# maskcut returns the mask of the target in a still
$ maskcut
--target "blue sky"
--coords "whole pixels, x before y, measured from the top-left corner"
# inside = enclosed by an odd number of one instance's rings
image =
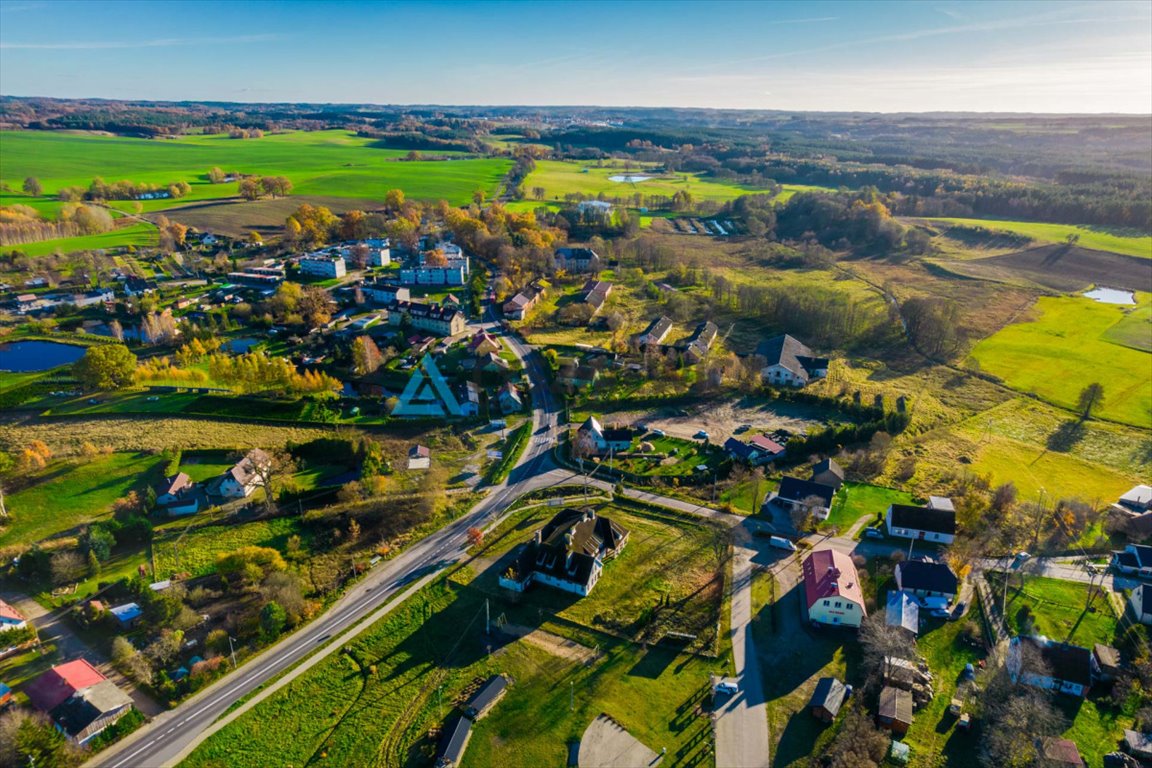
[[[656,2],[542,1],[498,2],[266,2],[0,0],[0,94],[134,99],[409,104],[581,104],[615,106],[681,106],[840,111],[1152,112],[1152,2],[943,1],[895,2]]]

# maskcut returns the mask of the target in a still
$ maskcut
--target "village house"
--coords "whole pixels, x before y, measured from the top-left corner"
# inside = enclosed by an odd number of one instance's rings
[[[613,283],[600,280],[588,280],[584,285],[582,289],[579,301],[592,307],[594,316],[599,311],[607,300],[613,288]]]
[[[537,304],[544,293],[543,288],[536,283],[532,283],[522,289],[514,296],[503,304],[502,311],[507,318],[513,320],[523,320],[530,309]]]
[[[813,716],[826,723],[833,723],[845,700],[847,693],[844,683],[833,677],[821,677],[817,684],[808,705],[808,709]]]
[[[180,472],[162,479],[155,489],[157,505],[166,507],[177,502],[182,495],[194,488],[194,483],[186,473]]]
[[[627,544],[629,531],[610,519],[597,515],[594,509],[588,507],[581,509],[564,509],[535,534],[534,539],[525,546],[512,569],[500,577],[500,585],[520,593],[536,582],[582,596],[587,596],[598,582],[606,561],[617,556]]]
[[[684,365],[697,365],[705,359],[718,335],[718,327],[712,321],[704,321],[697,325],[689,336],[677,343],[675,348],[680,354],[681,360]]]
[[[467,347],[469,353],[475,356],[479,356],[489,353],[500,353],[503,349],[503,345],[498,337],[484,330],[480,330],[475,333],[470,340]]]
[[[143,614],[141,607],[136,602],[130,602],[117,606],[111,607],[108,612],[117,623],[117,626],[121,629],[129,629],[135,626]]]
[[[467,321],[462,312],[457,309],[440,305],[413,301],[396,301],[388,306],[387,311],[389,324],[396,327],[407,321],[413,328],[446,337],[451,337],[464,333],[467,328]]]
[[[264,486],[264,478],[271,464],[271,459],[265,451],[255,448],[250,451],[228,471],[218,479],[215,491],[217,495],[229,498],[248,498],[257,488]]]
[[[511,383],[506,383],[499,389],[498,400],[501,411],[504,415],[508,415],[518,413],[523,410],[523,403],[517,387]]]
[[[1129,597],[1129,605],[1136,621],[1143,624],[1152,626],[1152,586],[1145,584],[1140,584],[1131,590]]]
[[[410,470],[422,470],[430,468],[430,459],[431,453],[429,448],[425,446],[417,444],[412,446],[408,452],[408,463],[407,468]]]
[[[329,279],[345,277],[346,273],[346,265],[345,260],[342,256],[323,253],[315,253],[302,256],[298,259],[298,264],[301,274],[311,277],[317,277]]]
[[[0,632],[10,630],[21,629],[27,626],[27,622],[24,616],[13,606],[0,598]]]
[[[1011,678],[1015,682],[1084,698],[1092,685],[1093,667],[1092,653],[1086,648],[1039,638],[1025,636],[1013,638],[1010,642],[1007,663],[1007,668]],[[1034,658],[1040,661],[1039,666],[1032,663]]]
[[[849,556],[833,549],[820,549],[812,552],[805,560],[802,567],[808,620],[815,624],[838,626],[858,627],[867,614],[856,568]]]
[[[555,254],[556,269],[561,269],[571,274],[578,274],[598,272],[601,268],[601,260],[597,253],[590,248],[563,247],[556,249]]]
[[[881,689],[877,714],[878,725],[885,730],[891,731],[895,735],[901,735],[906,734],[913,721],[913,695],[908,691],[896,687],[886,686]]]
[[[613,428],[605,429],[595,417],[589,416],[578,430],[578,442],[586,441],[596,455],[624,452],[630,449],[633,436],[633,431],[629,428]]]
[[[926,507],[901,504],[892,504],[887,511],[885,520],[888,536],[946,544],[954,543],[956,531],[956,514],[949,501],[945,508],[930,504]]]
[[[641,349],[645,349],[651,345],[660,345],[669,334],[673,326],[673,320],[665,315],[652,320],[644,330],[634,336],[633,339],[636,346]]]
[[[478,370],[483,372],[496,373],[506,373],[510,371],[511,367],[507,360],[506,360],[496,353],[489,351],[461,361],[459,366],[461,371],[469,372]]]
[[[752,466],[760,466],[781,458],[785,455],[785,448],[765,435],[757,435],[746,441],[731,436],[724,444],[723,448],[732,458]]]
[[[457,392],[459,402],[462,415],[466,417],[475,416],[479,414],[480,410],[480,389],[478,385],[471,381],[466,381],[459,388]]]
[[[411,300],[410,288],[385,281],[365,281],[359,286],[366,300],[381,306],[387,306],[395,302],[407,302]]]
[[[835,494],[834,488],[822,484],[785,475],[781,480],[778,490],[769,496],[765,504],[772,504],[787,509],[794,509],[798,507],[807,507],[814,517],[819,520],[824,520],[829,517]]]
[[[959,582],[957,576],[946,563],[921,560],[909,560],[898,563],[895,568],[895,577],[898,589],[920,597],[944,597],[950,602],[954,600],[959,590]]]
[[[1133,575],[1143,577],[1152,577],[1152,546],[1144,545],[1128,544],[1123,551],[1113,551],[1111,562],[1113,568],[1120,573],[1127,575]]]
[[[829,458],[816,463],[812,465],[812,474],[811,481],[831,487],[838,491],[843,484],[845,479],[844,471],[833,459]]]
[[[1141,515],[1152,511],[1152,486],[1144,485],[1137,485],[1124,494],[1112,505],[1112,509],[1130,515]]]
[[[794,337],[784,334],[761,342],[757,347],[754,354],[764,360],[761,370],[762,379],[771,386],[805,387],[810,381],[826,377],[829,363],[827,358],[816,357],[810,349]]]
[[[55,666],[28,683],[24,690],[32,706],[48,715],[69,740],[82,745],[114,723],[132,708],[132,699],[84,659],[79,659]]]
[[[557,380],[561,385],[580,389],[594,385],[601,375],[599,369],[590,365],[571,362],[561,365],[557,373]]]

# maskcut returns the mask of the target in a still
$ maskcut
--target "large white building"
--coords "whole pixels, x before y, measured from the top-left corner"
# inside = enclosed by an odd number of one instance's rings
[[[802,568],[808,617],[811,622],[826,625],[858,627],[867,614],[856,566],[848,555],[832,549],[823,549],[812,552],[804,562]]]
[[[339,278],[346,276],[346,265],[345,260],[342,256],[325,254],[308,254],[299,258],[299,265],[301,273],[308,276],[327,278]]]
[[[953,544],[956,531],[956,515],[953,506],[949,500],[941,497],[931,497],[930,502],[926,507],[898,504],[891,505],[887,511],[885,520],[887,532],[890,536],[943,544]]]
[[[439,243],[432,251],[423,252],[405,262],[400,271],[400,282],[405,285],[465,285],[470,273],[470,261],[460,247],[452,243]]]

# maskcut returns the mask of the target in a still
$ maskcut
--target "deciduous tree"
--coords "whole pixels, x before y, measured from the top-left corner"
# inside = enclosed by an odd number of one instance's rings
[[[85,387],[91,389],[110,390],[126,386],[132,382],[137,362],[136,356],[123,344],[98,344],[88,348],[83,356],[73,367],[73,373]]]

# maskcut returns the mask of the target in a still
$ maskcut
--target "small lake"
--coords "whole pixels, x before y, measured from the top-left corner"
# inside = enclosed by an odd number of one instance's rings
[[[0,371],[21,372],[37,372],[76,362],[84,355],[86,347],[49,341],[37,341],[33,340],[0,344]]]
[[[615,175],[608,177],[610,181],[622,183],[639,183],[653,178],[652,176],[642,175]]]
[[[223,345],[226,350],[234,354],[244,354],[250,351],[256,345],[263,340],[255,338],[236,338],[228,341]]]
[[[1082,295],[1101,303],[1123,305],[1136,305],[1134,293],[1130,291],[1103,287],[1098,287],[1086,292]]]

